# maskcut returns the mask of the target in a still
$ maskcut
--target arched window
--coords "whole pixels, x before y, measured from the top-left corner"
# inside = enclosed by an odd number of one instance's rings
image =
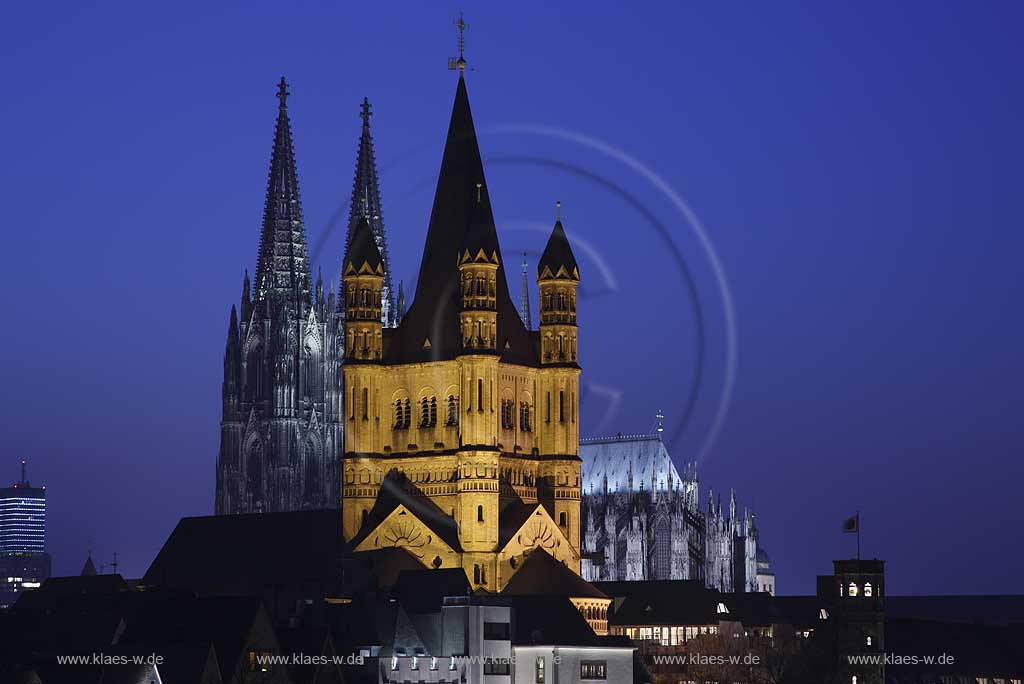
[[[870,647],[873,643],[872,636],[868,635],[866,637],[866,646]]]
[[[478,505],[477,510],[477,518],[478,522],[483,522],[484,520],[484,509],[482,505]]]
[[[246,365],[246,391],[250,400],[258,400],[262,399],[263,393],[262,387],[263,383],[263,376],[262,361],[260,357],[260,351],[259,347],[254,347],[248,355]]]
[[[255,439],[250,443],[246,464],[246,471],[248,488],[248,492],[251,498],[252,510],[256,510],[262,505],[264,484],[263,481],[263,458],[262,445],[259,439]]]
[[[403,410],[402,400],[400,399],[395,402],[395,415],[393,428],[396,430],[404,427]]]
[[[866,597],[873,597],[873,589],[871,583],[865,583],[864,588],[863,595]]]
[[[429,424],[431,427],[436,426],[437,422],[437,404],[436,397],[431,397],[430,401],[429,418]]]
[[[851,597],[858,597],[858,588],[855,583],[851,582],[848,587],[848,595]]]
[[[429,404],[427,398],[424,397],[421,401],[421,413],[420,428],[427,427],[429,423]]]
[[[662,516],[655,522],[654,533],[655,555],[655,579],[671,579],[671,524],[668,516]]]
[[[528,403],[523,400],[520,404],[520,429],[525,432],[529,432],[532,431],[530,417],[530,408]]]
[[[304,452],[305,456],[304,492],[303,495],[304,501],[308,504],[313,504],[317,502],[318,496],[318,490],[320,482],[320,452],[317,442],[311,438],[307,440]]]
[[[367,420],[369,416],[369,409],[368,388],[364,387],[362,391],[363,414],[362,416],[364,420]]]
[[[403,428],[409,428],[411,421],[411,413],[410,400],[405,398],[404,405],[404,409]]]
[[[474,584],[480,584],[481,580],[481,574],[479,565],[474,565]]]
[[[567,515],[565,511],[561,511],[559,514],[559,526],[566,527],[567,523]]]
[[[456,401],[453,395],[449,395],[447,399],[447,410],[446,425],[450,426],[454,426],[458,424],[458,414]]]
[[[559,421],[565,423],[565,410],[564,391],[559,391]]]
[[[478,405],[478,411],[481,412],[483,411],[483,379],[478,379],[477,393]]]
[[[313,344],[307,343],[304,347],[304,378],[303,376],[304,386],[303,390],[307,397],[314,398],[318,395],[320,387],[320,372],[319,353]]]

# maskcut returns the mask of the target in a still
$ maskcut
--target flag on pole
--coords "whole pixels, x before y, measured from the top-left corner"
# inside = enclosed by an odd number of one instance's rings
[[[859,533],[859,512],[854,516],[849,518],[844,521],[842,527],[842,531],[845,533]]]

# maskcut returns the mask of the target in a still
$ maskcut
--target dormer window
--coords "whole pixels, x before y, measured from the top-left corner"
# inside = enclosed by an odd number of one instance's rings
[[[848,597],[857,597],[859,592],[856,583],[851,582],[848,587]]]
[[[866,597],[873,597],[873,589],[871,583],[865,583],[863,595]]]
[[[721,602],[717,603],[716,614],[728,614],[729,611],[725,604]]]

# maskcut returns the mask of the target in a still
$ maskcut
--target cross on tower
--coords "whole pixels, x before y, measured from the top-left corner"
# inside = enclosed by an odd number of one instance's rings
[[[453,22],[458,32],[458,58],[449,58],[448,66],[449,70],[457,70],[461,72],[465,71],[466,65],[466,61],[464,57],[464,50],[465,42],[464,35],[469,26],[464,20],[462,12],[460,10],[459,18]]]
[[[280,107],[283,108],[285,107],[286,100],[289,94],[287,90],[287,84],[285,78],[282,76],[278,85],[278,91],[277,96],[280,101]]]

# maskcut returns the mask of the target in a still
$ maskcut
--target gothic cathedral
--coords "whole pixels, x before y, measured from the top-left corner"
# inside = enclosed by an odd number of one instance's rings
[[[577,361],[576,293],[580,278],[577,265],[560,221],[556,223],[537,269],[541,306],[539,332],[526,328],[510,296],[463,73],[461,69],[414,298],[397,327],[388,329],[382,321],[382,290],[388,285],[388,271],[368,214],[358,222],[343,262],[341,295],[344,299],[344,445],[341,457],[343,534],[356,551],[402,546],[428,567],[462,567],[475,587],[499,592],[533,548],[541,548],[578,574],[580,569],[579,367]]]

